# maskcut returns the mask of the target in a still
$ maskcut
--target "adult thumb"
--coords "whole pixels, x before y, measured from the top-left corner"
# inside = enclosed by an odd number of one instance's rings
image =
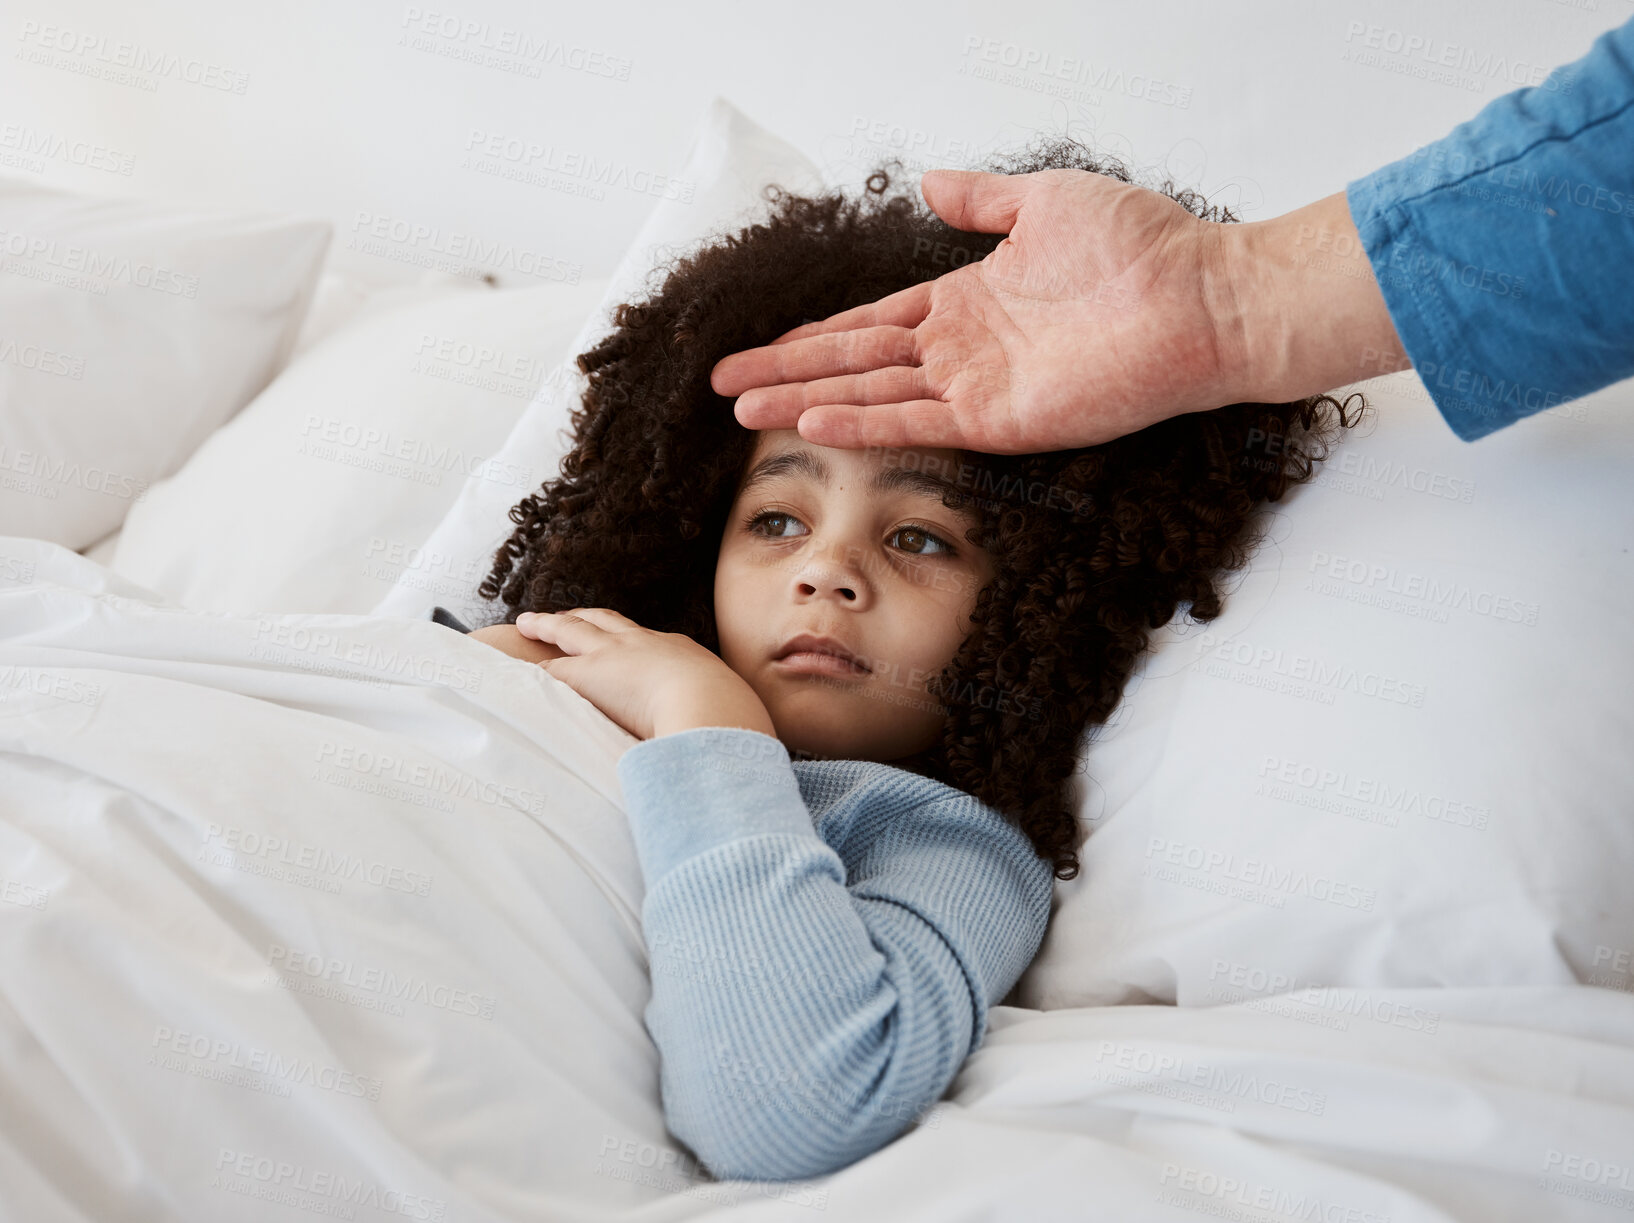
[[[934,169],[925,172],[921,179],[921,192],[929,206],[944,220],[956,229],[967,232],[1008,234],[1014,226],[1018,212],[1030,191],[1032,174],[1011,175],[977,171],[946,169]]]

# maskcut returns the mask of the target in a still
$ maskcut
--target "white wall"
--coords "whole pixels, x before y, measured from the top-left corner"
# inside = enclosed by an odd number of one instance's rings
[[[331,265],[379,282],[418,278],[417,267],[349,247],[363,216],[438,230],[445,250],[459,237],[531,257],[543,277],[606,275],[657,197],[638,188],[681,167],[692,130],[715,92],[804,149],[836,180],[855,187],[872,155],[908,148],[910,168],[968,164],[991,150],[1019,148],[1037,131],[1069,132],[1239,207],[1245,220],[1265,219],[1342,188],[1348,180],[1436,138],[1491,99],[1585,53],[1594,36],[1634,15],[1631,0],[1508,0],[1491,4],[1272,0],[1252,5],[1176,0],[1142,3],[839,0],[804,6],[801,19],[746,3],[530,4],[509,0],[231,5],[218,0],[4,0],[0,5],[0,173],[95,192],[151,195],[322,214],[337,225]],[[516,181],[468,168],[473,131],[536,147],[545,184]],[[1015,82],[982,75],[1007,60],[1048,54],[1048,71],[1083,71],[1079,85],[1033,70]],[[1415,77],[1443,55],[1468,65],[1452,83]],[[583,195],[596,163],[637,182]],[[1413,41],[1414,53],[1375,51],[1377,63],[1346,58],[1373,42]],[[457,57],[486,43],[503,48],[489,65]],[[497,266],[499,284],[535,283],[528,275]],[[432,244],[387,241],[381,249],[402,255]],[[509,50],[506,40],[543,49],[534,57]],[[135,83],[83,72],[132,73]]]

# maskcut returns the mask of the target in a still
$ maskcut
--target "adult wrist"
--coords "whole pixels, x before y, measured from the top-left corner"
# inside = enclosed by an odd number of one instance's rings
[[[1218,363],[1220,386],[1207,388],[1204,406],[1188,410],[1205,410],[1254,398],[1251,389],[1258,379],[1254,346],[1257,341],[1258,321],[1249,314],[1255,307],[1255,295],[1250,279],[1254,273],[1252,256],[1243,240],[1243,224],[1203,222],[1201,231],[1204,302],[1213,326],[1213,337]]]
[[[1353,223],[1344,191],[1267,221],[1222,226],[1222,266],[1234,287],[1241,341],[1236,401],[1291,402],[1341,386],[1412,367],[1396,331],[1367,253]]]

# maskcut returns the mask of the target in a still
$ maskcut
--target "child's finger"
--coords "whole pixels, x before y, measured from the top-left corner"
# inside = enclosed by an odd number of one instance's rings
[[[560,664],[569,660],[565,658],[541,660],[536,664],[554,679],[566,685],[582,696],[589,698],[576,684],[571,670],[558,667],[553,670],[553,664]]]
[[[581,654],[595,644],[596,635],[604,630],[589,621],[553,611],[524,611],[516,619],[516,630],[525,637],[551,644],[572,654]]]
[[[552,642],[565,648],[577,650],[588,647],[588,631],[622,632],[638,626],[620,614],[609,609],[575,607],[562,612],[520,613],[515,624],[521,633],[536,640]],[[575,635],[564,638],[563,632]]]
[[[537,664],[548,676],[568,686],[581,695],[586,695],[575,685],[572,671],[554,666],[567,661],[566,658],[540,660]]]
[[[611,609],[596,607],[575,607],[564,610],[560,615],[570,615],[611,632],[622,632],[629,629],[641,627],[627,617]]]
[[[567,617],[561,613],[541,612],[523,612],[516,619],[516,627],[522,635],[539,641],[557,644],[564,649],[568,649],[583,648],[585,634],[596,630],[597,626],[587,619]]]

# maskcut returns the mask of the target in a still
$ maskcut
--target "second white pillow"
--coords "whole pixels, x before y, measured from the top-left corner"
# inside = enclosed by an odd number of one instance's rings
[[[607,283],[604,279],[511,290],[462,289],[371,315],[314,344],[235,419],[212,435],[178,474],[154,486],[127,519],[111,568],[186,607],[213,611],[367,613],[400,579],[450,607],[460,606],[481,576],[472,557],[440,557],[422,546],[467,479],[493,482],[515,501],[546,478],[542,467],[495,458],[519,414],[562,357]]]

